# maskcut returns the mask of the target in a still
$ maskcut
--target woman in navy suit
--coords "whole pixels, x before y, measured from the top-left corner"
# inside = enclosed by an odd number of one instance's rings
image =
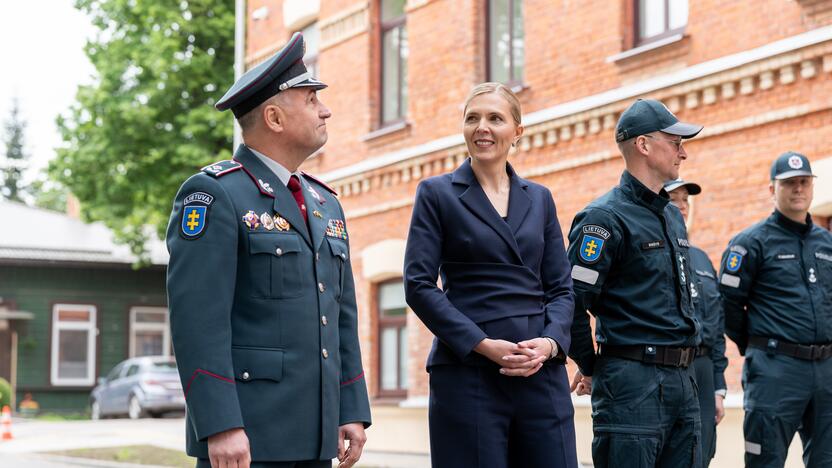
[[[405,255],[405,285],[408,304],[436,337],[427,364],[430,380],[429,420],[433,468],[577,467],[572,406],[564,361],[570,342],[570,329],[574,305],[570,269],[552,195],[547,188],[519,177],[507,161],[509,151],[522,135],[520,105],[515,95],[502,84],[484,83],[475,87],[468,96],[463,115],[463,131],[470,158],[452,173],[426,179],[418,186]],[[437,277],[441,277],[442,288],[437,287]]]

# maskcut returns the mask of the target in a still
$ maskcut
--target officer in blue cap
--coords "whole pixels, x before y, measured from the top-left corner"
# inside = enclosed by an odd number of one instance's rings
[[[716,442],[716,427],[725,415],[724,400],[727,393],[727,387],[724,375],[728,362],[725,356],[724,316],[716,270],[705,252],[691,244],[689,249],[692,265],[693,275],[689,283],[695,311],[701,325],[701,342],[697,349],[697,356],[693,363],[694,373],[697,381],[701,421],[701,441],[703,460],[702,467],[706,468],[715,454]],[[671,201],[680,211],[686,223],[689,217],[689,197],[700,194],[702,190],[698,184],[680,179],[676,179],[665,183],[664,189],[668,192]]]
[[[770,191],[774,204],[774,212],[766,219],[742,231],[732,239],[723,255],[720,275],[721,291],[724,298],[727,336],[734,341],[745,358],[743,371],[745,456],[746,467],[783,467],[794,433],[799,431],[804,447],[803,461],[807,467],[832,467],[832,317],[832,233],[814,224],[808,211],[813,198],[814,177],[808,157],[789,150],[772,163]]]
[[[688,157],[681,142],[698,134],[703,126],[681,122],[658,100],[639,99],[621,114],[616,129],[616,141],[627,166],[619,185],[591,203],[575,216],[570,232],[568,254],[571,262],[576,300],[570,355],[580,366],[572,385],[579,395],[591,392],[593,413],[593,463],[596,468],[615,467],[701,467],[700,417],[693,372],[690,366],[696,355],[700,326],[695,314],[689,283],[693,277],[686,228],[679,210],[670,204],[663,182],[678,178],[679,165]],[[587,310],[595,316],[598,352],[594,349]]]
[[[296,33],[282,50],[243,75],[216,104],[218,110],[231,109],[241,127],[244,144],[237,149],[233,160],[219,161],[202,169],[183,184],[175,198],[166,236],[170,259],[167,282],[173,343],[187,404],[187,453],[198,459],[197,466],[299,468],[330,467],[332,458],[338,457],[341,467],[351,467],[360,457],[371,417],[359,346],[355,289],[344,212],[332,189],[297,168],[327,141],[326,119],[331,115],[316,93],[327,86],[310,75],[303,63],[303,37]]]

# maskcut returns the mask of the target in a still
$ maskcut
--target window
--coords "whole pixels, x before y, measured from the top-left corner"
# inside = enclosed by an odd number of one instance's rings
[[[523,6],[522,0],[488,0],[488,66],[488,81],[493,81],[511,85],[521,85],[524,78],[524,39]]]
[[[168,318],[168,312],[167,308],[145,307],[136,307],[131,309],[130,318],[129,356],[133,357],[162,355],[168,357],[171,353],[171,342]]]
[[[128,369],[125,375],[125,377],[130,377],[138,373],[139,369],[139,365],[137,364],[132,364]]]
[[[320,70],[318,61],[320,42],[320,32],[317,22],[314,22],[301,30],[302,35],[303,34],[306,50],[304,57],[304,62],[309,72],[311,72],[313,77],[320,78]]]
[[[406,115],[408,95],[407,82],[407,60],[409,52],[404,8],[407,0],[381,0],[381,122],[382,126],[404,120]]]
[[[56,304],[53,308],[52,324],[50,376],[52,385],[79,386],[89,386],[94,384],[96,348],[96,308],[90,305]]]
[[[406,326],[407,308],[402,280],[397,281],[380,284],[378,288],[378,309],[379,337],[378,343],[379,355],[379,395],[405,397],[408,386],[407,374],[408,364],[407,330]]]
[[[635,18],[637,18],[635,34],[636,38],[636,46],[640,45],[680,33],[684,30],[688,19],[688,0],[635,0]]]

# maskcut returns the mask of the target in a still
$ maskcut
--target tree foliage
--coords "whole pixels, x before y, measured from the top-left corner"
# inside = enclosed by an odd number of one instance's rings
[[[134,253],[144,255],[149,225],[162,238],[176,190],[187,177],[212,161],[229,158],[232,144],[232,116],[217,111],[212,107],[233,80],[234,34],[234,2],[227,0],[75,0],[75,6],[90,17],[98,32],[95,38],[88,41],[85,51],[96,71],[94,84],[79,86],[74,106],[57,119],[64,143],[49,168],[52,177],[71,191],[80,200],[82,217],[87,220],[102,221],[115,232],[117,239],[129,244]]]
[[[20,115],[19,101],[14,99],[9,116],[5,123],[3,140],[4,146],[4,157],[0,166],[0,195],[6,199],[23,203],[23,195],[27,192],[22,185],[22,179],[28,157],[24,147],[25,141],[25,132],[26,124]]]

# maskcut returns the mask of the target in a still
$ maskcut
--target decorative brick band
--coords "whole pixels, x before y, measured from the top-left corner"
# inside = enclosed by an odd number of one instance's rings
[[[321,36],[320,50],[325,50],[335,45],[367,31],[369,27],[369,3],[365,1],[345,9],[331,17],[320,20],[319,25]]]

